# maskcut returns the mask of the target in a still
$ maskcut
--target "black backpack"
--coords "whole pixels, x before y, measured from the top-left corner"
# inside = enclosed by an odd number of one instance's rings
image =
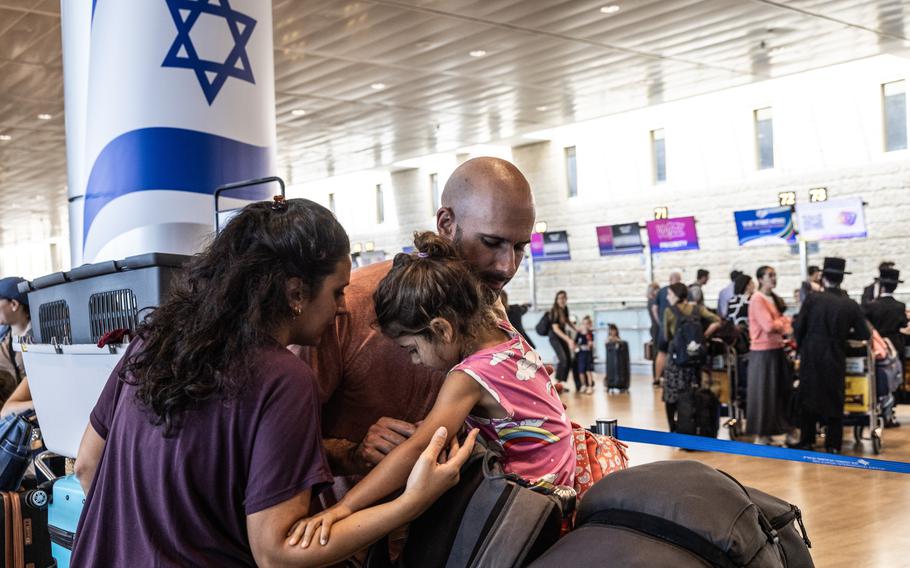
[[[549,335],[552,325],[549,310],[543,314],[543,315],[538,322],[535,327],[535,331],[540,335],[545,337]]]
[[[564,515],[574,513],[575,493],[572,489],[531,487],[517,475],[504,473],[500,458],[494,451],[486,449],[479,440],[472,455],[462,468],[459,483],[440,497],[429,509],[409,525],[407,540],[401,553],[394,563],[389,560],[388,539],[381,540],[370,549],[364,568],[472,568],[492,566],[505,568],[526,566],[554,544],[559,538]]]
[[[677,306],[671,307],[677,321],[676,329],[670,345],[670,357],[673,364],[679,367],[700,367],[705,363],[707,356],[707,348],[698,308],[694,305],[692,314],[687,316],[680,311]]]
[[[673,460],[647,464],[612,473],[591,487],[582,499],[576,518],[576,528],[533,564],[529,568],[591,568],[605,566],[672,566],[676,568],[810,568],[814,566],[809,550],[810,545],[798,507],[755,489],[745,487],[729,475],[697,461]]]

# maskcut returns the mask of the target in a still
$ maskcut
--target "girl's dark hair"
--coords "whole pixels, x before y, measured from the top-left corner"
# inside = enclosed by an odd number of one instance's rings
[[[477,325],[495,324],[496,317],[491,310],[497,296],[477,278],[467,263],[460,259],[452,242],[432,232],[415,233],[414,242],[416,252],[396,254],[390,271],[379,284],[373,296],[378,326],[384,335],[394,338],[404,335],[420,335],[433,338],[430,321],[440,316],[450,322],[460,336],[472,340]]]
[[[688,287],[680,281],[669,286],[669,290],[681,301],[688,300]]]
[[[763,265],[758,268],[756,272],[756,277],[759,281],[766,275],[768,271],[772,270],[772,267],[767,265]]]
[[[619,337],[619,327],[612,323],[608,323],[608,334],[611,333],[615,333],[616,336]]]
[[[748,285],[752,280],[750,276],[746,274],[740,274],[734,281],[734,295],[740,295],[744,294]]]
[[[349,237],[329,210],[309,200],[295,199],[280,201],[260,202],[244,207],[205,250],[192,259],[164,302],[145,319],[136,331],[143,345],[128,357],[119,374],[121,380],[136,385],[136,397],[153,415],[152,424],[164,426],[164,436],[171,436],[180,428],[183,413],[202,401],[216,397],[227,399],[235,397],[254,372],[257,350],[276,341],[270,335],[278,325],[292,317],[286,290],[287,281],[294,276],[303,280],[305,294],[310,298],[318,294],[325,279],[349,253]]]
[[[569,313],[568,306],[564,307],[560,307],[558,303],[558,299],[560,295],[565,295],[567,298],[567,292],[564,290],[559,290],[554,297],[554,301],[549,313],[551,321],[553,324],[565,323],[569,321]]]

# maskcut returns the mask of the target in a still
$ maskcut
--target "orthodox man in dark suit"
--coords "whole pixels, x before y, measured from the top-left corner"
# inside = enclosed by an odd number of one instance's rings
[[[844,277],[846,262],[840,258],[825,258],[823,268],[824,293],[809,294],[793,329],[800,353],[799,390],[801,438],[797,447],[810,450],[815,443],[817,422],[824,420],[826,424],[825,450],[831,453],[840,453],[843,434],[843,420],[845,396],[846,358],[846,343],[848,339],[867,340],[871,337],[870,330],[860,307],[843,292],[840,287]]]
[[[863,307],[876,300],[881,296],[882,289],[879,278],[875,278],[872,283],[864,288],[861,300],[861,304]],[[883,261],[879,266],[880,274],[882,269],[895,267],[895,263],[890,261]]]
[[[900,366],[902,379],[905,365],[906,334],[910,332],[905,304],[896,300],[893,295],[898,284],[904,282],[899,280],[900,272],[893,268],[882,268],[878,279],[881,291],[878,299],[866,305],[864,309],[868,320],[882,337],[889,339],[894,346],[901,364]],[[901,424],[892,416],[886,416],[886,427],[896,427]]]
[[[880,270],[879,281],[881,289],[880,298],[866,305],[865,312],[868,320],[883,338],[889,339],[897,351],[898,356],[903,365],[905,358],[906,335],[902,331],[908,327],[908,319],[905,304],[896,300],[893,295],[898,284],[904,282],[899,279],[900,272],[892,268],[885,268]]]

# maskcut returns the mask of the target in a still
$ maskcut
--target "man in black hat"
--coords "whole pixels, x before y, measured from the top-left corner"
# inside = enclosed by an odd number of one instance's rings
[[[839,453],[842,445],[846,366],[846,341],[850,339],[867,340],[872,336],[861,308],[840,289],[845,273],[845,260],[840,258],[825,258],[823,268],[824,293],[809,294],[795,323],[794,332],[800,355],[800,382],[799,389],[801,438],[797,447],[810,450],[815,442],[817,421],[824,418],[826,426],[825,450],[831,453]]]
[[[864,307],[876,300],[880,297],[882,290],[880,282],[880,278],[875,278],[872,283],[864,288],[861,300],[861,305]],[[895,267],[895,263],[891,261],[883,261],[879,266],[879,273],[884,269],[891,269]]]
[[[895,348],[903,370],[905,361],[905,354],[906,336],[904,332],[908,330],[908,319],[905,304],[896,300],[893,295],[898,284],[904,282],[899,279],[900,272],[893,268],[881,268],[878,281],[881,289],[879,298],[865,306],[864,310],[868,320],[883,338],[889,339]],[[895,426],[899,425],[893,418],[888,426]]]

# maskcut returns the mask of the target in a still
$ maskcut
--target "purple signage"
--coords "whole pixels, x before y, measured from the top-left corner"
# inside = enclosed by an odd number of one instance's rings
[[[602,226],[596,227],[600,255],[603,256],[621,254],[629,254],[640,253],[643,249],[638,222],[625,224]]]
[[[553,231],[555,232],[535,233],[531,235],[531,241],[530,245],[532,258],[536,261],[572,260],[569,249],[567,231]]]
[[[679,218],[655,220],[646,222],[651,251],[655,253],[688,250],[697,250],[699,247],[694,217],[683,217]]]

